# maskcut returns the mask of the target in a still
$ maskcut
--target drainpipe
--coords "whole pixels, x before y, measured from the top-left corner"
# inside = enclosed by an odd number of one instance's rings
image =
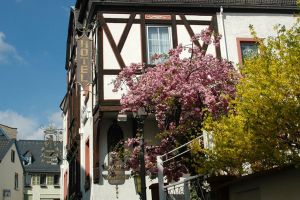
[[[221,31],[224,39],[225,51],[226,58],[228,61],[228,53],[227,44],[226,35],[224,23],[223,11],[223,7],[221,5],[220,9],[220,13],[221,25]]]

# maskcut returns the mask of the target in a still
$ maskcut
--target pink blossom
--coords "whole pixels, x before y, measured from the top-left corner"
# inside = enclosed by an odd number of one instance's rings
[[[181,138],[180,134],[184,134],[184,130],[177,131],[177,127],[183,127],[193,121],[197,122],[200,126],[207,114],[217,117],[227,113],[229,99],[235,98],[235,86],[239,79],[239,75],[232,63],[224,59],[220,59],[208,54],[197,47],[188,50],[193,54],[188,58],[180,58],[184,46],[180,45],[178,47],[169,51],[169,57],[162,63],[157,64],[152,68],[147,68],[142,64],[132,64],[121,71],[114,83],[114,90],[122,89],[122,85],[126,85],[128,89],[127,94],[123,95],[120,102],[124,111],[135,111],[142,106],[149,112],[154,114],[161,130],[169,133],[167,137],[163,138],[159,146],[150,146],[146,148],[145,160],[147,170],[151,173],[156,173],[156,156],[162,154],[175,148],[177,138]],[[139,162],[136,160],[140,151],[139,144],[139,138],[125,140],[125,147],[129,149],[130,154],[130,158],[127,163],[127,167],[138,171]],[[165,173],[169,179],[178,179],[183,173],[187,171],[187,167],[178,163],[170,163]],[[217,44],[222,36],[215,36],[212,40],[212,30],[208,28],[202,31],[193,38],[193,40],[201,39],[204,43],[208,45],[212,43]],[[145,72],[140,74],[143,70]]]

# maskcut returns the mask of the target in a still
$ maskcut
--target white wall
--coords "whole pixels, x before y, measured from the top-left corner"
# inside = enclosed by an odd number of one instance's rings
[[[224,25],[224,30],[223,28],[222,19],[219,12],[217,15],[218,25],[219,29],[219,33],[223,35],[221,42],[221,53],[223,58],[226,58],[226,49],[225,40],[227,44],[228,59],[236,64],[238,63],[238,52],[236,38],[252,38],[249,29],[249,24],[253,25],[257,33],[258,37],[262,38],[266,38],[269,36],[275,36],[274,28],[273,30],[274,25],[279,24],[286,25],[286,27],[290,27],[297,19],[290,14],[277,14],[255,13],[227,13],[225,8],[223,13]],[[225,29],[225,34],[223,33]]]
[[[128,66],[132,63],[142,63],[141,37],[141,28],[139,24],[133,24],[129,32],[123,48],[121,52],[122,57],[126,66]],[[110,44],[104,31],[103,32],[103,68],[113,70],[119,70],[121,69],[114,54]],[[104,75],[103,79],[104,89],[103,93],[105,100],[117,100],[121,98],[122,94],[126,92],[126,88],[123,88],[124,90],[116,92],[112,92],[113,86],[112,82],[116,77],[116,75]],[[178,44],[191,47],[192,42],[189,34],[184,25],[177,25],[177,30]],[[112,35],[117,46],[119,41],[119,40],[125,27],[126,23],[106,23]],[[209,21],[213,18],[210,16],[186,15],[187,20],[205,20]],[[202,29],[208,28],[208,25],[191,25],[192,30],[195,34],[200,33]],[[122,14],[104,14],[104,17],[112,17],[128,19],[130,15]],[[210,45],[207,50],[207,53],[214,55],[216,55],[215,49],[213,45]],[[187,50],[182,53],[182,58],[187,57],[191,57]],[[140,16],[136,14],[136,19],[140,18]],[[181,17],[176,16],[177,20]],[[203,45],[203,42],[200,41],[200,44]],[[172,35],[171,31],[169,35]]]
[[[61,173],[60,180],[60,184],[61,188],[60,193],[60,199],[64,199],[64,185],[69,183],[65,183],[64,180],[64,176],[65,172],[68,172],[69,167],[66,159],[67,155],[66,147],[67,143],[67,128],[68,130],[67,117],[68,113],[66,113],[63,117],[63,152],[62,159],[63,157],[62,163],[60,167],[60,175]]]
[[[43,198],[50,199],[57,198],[55,199],[60,199],[60,194],[61,194],[60,190],[64,188],[58,187],[54,187],[54,185],[47,185],[46,187],[42,187],[39,185],[32,185],[31,188],[25,188],[25,189],[24,193],[28,194],[32,194],[32,200],[39,200]],[[63,178],[62,176],[61,178]]]
[[[23,199],[23,190],[24,186],[23,171],[22,165],[19,158],[17,150],[15,144],[13,144],[6,154],[2,160],[0,164],[0,200],[12,200]],[[3,190],[6,189],[10,190],[11,194],[10,198],[7,198],[3,199]],[[18,173],[18,189],[16,190],[14,186],[15,182],[15,173]],[[15,150],[15,161],[13,164],[11,161],[11,150]]]
[[[82,120],[81,121],[81,127],[80,131],[81,137],[81,148],[80,152],[81,160],[81,189],[83,197],[83,199],[89,199],[91,189],[85,191],[84,185],[85,183],[85,152],[86,144],[87,140],[89,140],[90,158],[89,160],[90,166],[89,172],[90,170],[91,183],[92,185],[93,179],[93,132],[93,128],[92,107],[92,96],[90,92],[89,100],[87,101],[86,108],[86,112],[87,120],[84,124]],[[85,95],[84,97],[82,93],[81,100],[81,108],[86,105],[84,105]],[[89,86],[89,91],[91,91],[92,87],[93,86]]]

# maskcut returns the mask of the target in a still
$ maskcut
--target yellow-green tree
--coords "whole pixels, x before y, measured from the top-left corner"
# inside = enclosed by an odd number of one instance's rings
[[[242,77],[237,87],[237,96],[231,103],[231,110],[229,114],[218,119],[209,118],[204,125],[206,130],[213,133],[214,141],[214,148],[210,150],[203,149],[194,145],[193,152],[195,155],[195,166],[199,172],[207,171],[216,172],[226,172],[230,174],[243,174],[284,165],[298,163],[300,159],[300,25],[299,18],[292,28],[288,29],[283,26],[279,25],[275,27],[277,35],[263,40],[257,37],[253,27],[250,28],[259,45],[259,53],[256,55],[246,60],[240,70]],[[203,150],[207,156],[203,158],[203,153],[198,153]]]

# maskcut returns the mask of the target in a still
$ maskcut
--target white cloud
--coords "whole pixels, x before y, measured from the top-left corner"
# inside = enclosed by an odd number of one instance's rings
[[[43,139],[44,135],[43,130],[46,127],[41,126],[39,120],[31,117],[27,117],[20,114],[16,112],[8,110],[4,111],[0,111],[0,122],[1,124],[17,128],[18,132],[18,139],[33,139],[38,140]],[[56,127],[61,128],[62,126],[62,119],[60,116],[60,112],[54,112],[56,113],[52,113],[48,116],[48,120],[46,124],[51,124]]]
[[[51,124],[58,128],[62,128],[63,125],[62,121],[63,123],[62,113],[60,111],[50,114],[50,116],[48,118],[49,124]]]
[[[10,44],[5,41],[5,37],[6,37],[4,33],[0,31],[0,63],[20,63],[24,61],[23,59],[18,53],[16,49],[13,45]]]

